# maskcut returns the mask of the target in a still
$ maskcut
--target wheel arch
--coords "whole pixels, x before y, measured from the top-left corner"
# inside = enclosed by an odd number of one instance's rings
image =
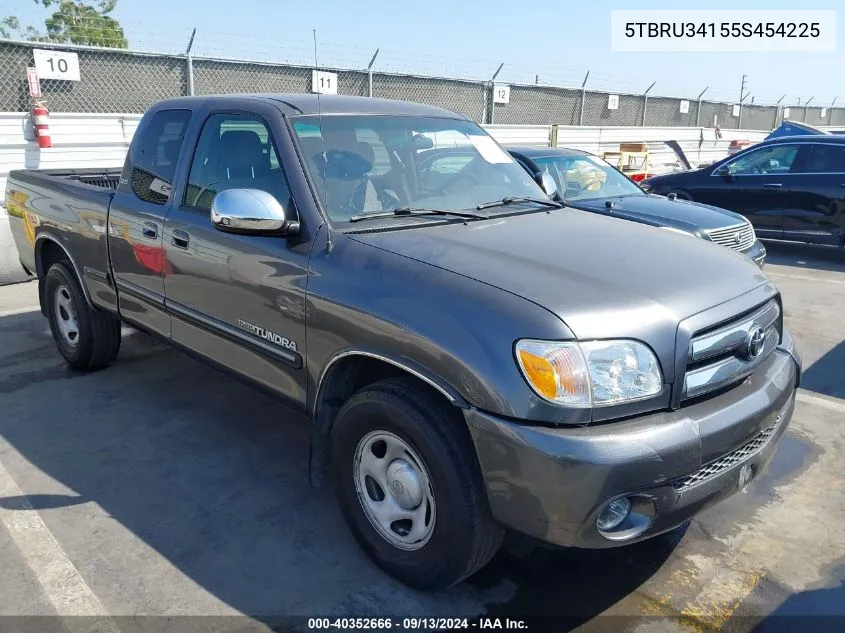
[[[42,312],[46,317],[44,298],[44,282],[47,271],[55,263],[61,261],[69,262],[78,281],[88,306],[93,310],[94,306],[80,270],[74,258],[58,238],[48,233],[41,233],[36,239],[34,249],[36,272],[39,288],[39,299]]]
[[[337,352],[324,365],[315,388],[315,395],[311,404],[312,430],[309,451],[309,477],[313,486],[320,487],[325,483],[331,458],[331,432],[337,413],[345,401],[363,387],[386,378],[396,376],[410,376],[422,386],[439,394],[446,402],[460,409],[469,409],[470,405],[460,393],[435,373],[408,359],[400,359],[372,351],[354,349]]]

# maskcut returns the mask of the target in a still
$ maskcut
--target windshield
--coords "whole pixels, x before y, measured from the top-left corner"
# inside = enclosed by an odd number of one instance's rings
[[[347,222],[353,216],[407,207],[448,211],[475,209],[480,204],[510,196],[546,198],[545,194],[529,175],[480,128],[470,121],[434,117],[366,115],[295,116],[293,128],[304,156],[306,165],[330,219],[339,222]],[[513,212],[504,208],[490,213]],[[404,215],[396,217],[417,218],[421,216]]]
[[[534,162],[543,170],[548,170],[557,185],[558,192],[563,199],[569,201],[614,197],[624,195],[646,195],[641,189],[608,163],[596,156],[585,154],[568,155],[539,158],[533,158]]]

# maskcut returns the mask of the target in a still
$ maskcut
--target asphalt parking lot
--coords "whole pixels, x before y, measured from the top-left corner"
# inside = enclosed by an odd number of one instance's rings
[[[89,375],[65,368],[38,308],[34,283],[0,287],[0,615],[94,615],[101,630],[127,630],[139,622],[123,616],[252,616],[249,626],[283,628],[283,615],[560,617],[556,630],[704,631],[721,629],[739,631],[820,630],[837,622],[822,615],[845,617],[845,354],[845,250],[770,243],[768,273],[784,294],[786,320],[804,355],[805,373],[793,422],[768,470],[739,494],[699,516],[686,528],[631,548],[601,552],[549,550],[514,538],[483,572],[449,591],[429,594],[412,591],[380,573],[357,548],[344,525],[330,490],[314,490],[306,480],[307,421],[245,386],[137,333],[127,330],[120,355],[112,367]],[[177,620],[155,619],[158,630]],[[73,620],[49,620],[72,628]],[[31,625],[41,631],[47,619]],[[203,619],[203,630],[217,628]]]

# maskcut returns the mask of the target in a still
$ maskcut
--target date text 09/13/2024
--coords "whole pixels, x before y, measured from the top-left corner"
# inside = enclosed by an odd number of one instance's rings
[[[473,629],[484,630],[528,630],[528,625],[525,620],[513,618],[470,618],[460,617],[456,618],[434,617],[405,617],[400,620],[391,618],[308,618],[308,626],[310,630],[382,630],[417,631],[469,630]]]

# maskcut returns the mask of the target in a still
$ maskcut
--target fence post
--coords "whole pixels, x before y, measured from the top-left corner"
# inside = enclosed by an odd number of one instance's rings
[[[784,95],[776,102],[774,122],[772,128],[772,129],[776,129],[778,125],[778,121],[780,114],[780,104],[786,95]]]
[[[828,118],[828,126],[831,126],[832,122],[832,119],[833,109],[838,97],[835,97],[833,100],[829,109]]]
[[[373,73],[372,68],[375,61],[379,53],[379,48],[377,48],[374,53],[369,63],[367,68],[368,78],[368,96],[373,98]]]
[[[589,77],[590,71],[588,70],[582,83],[581,90],[581,97],[579,115],[579,126],[583,126],[583,119],[585,103],[585,94],[586,90],[585,88],[587,81]]]
[[[803,121],[805,124],[807,121],[808,107],[810,103],[813,99],[815,97],[811,97],[805,102],[804,106],[804,110]]]
[[[648,101],[648,92],[652,89],[656,82],[657,81],[653,82],[643,94],[644,98],[642,121],[641,126],[645,127],[646,123],[646,116]]]
[[[188,96],[194,96],[194,86],[193,67],[191,51],[196,32],[196,28],[194,28],[191,35],[186,51],[186,62],[187,84],[187,90]]]
[[[494,101],[495,83],[496,78],[505,64],[502,62],[491,78],[488,83],[489,93],[486,97],[487,103],[489,103],[489,112],[488,123],[492,125],[495,119],[495,105]]]
[[[702,101],[702,97],[705,92],[709,89],[709,85],[703,89],[697,98],[697,106],[696,123],[696,127],[700,127],[700,118]]]

